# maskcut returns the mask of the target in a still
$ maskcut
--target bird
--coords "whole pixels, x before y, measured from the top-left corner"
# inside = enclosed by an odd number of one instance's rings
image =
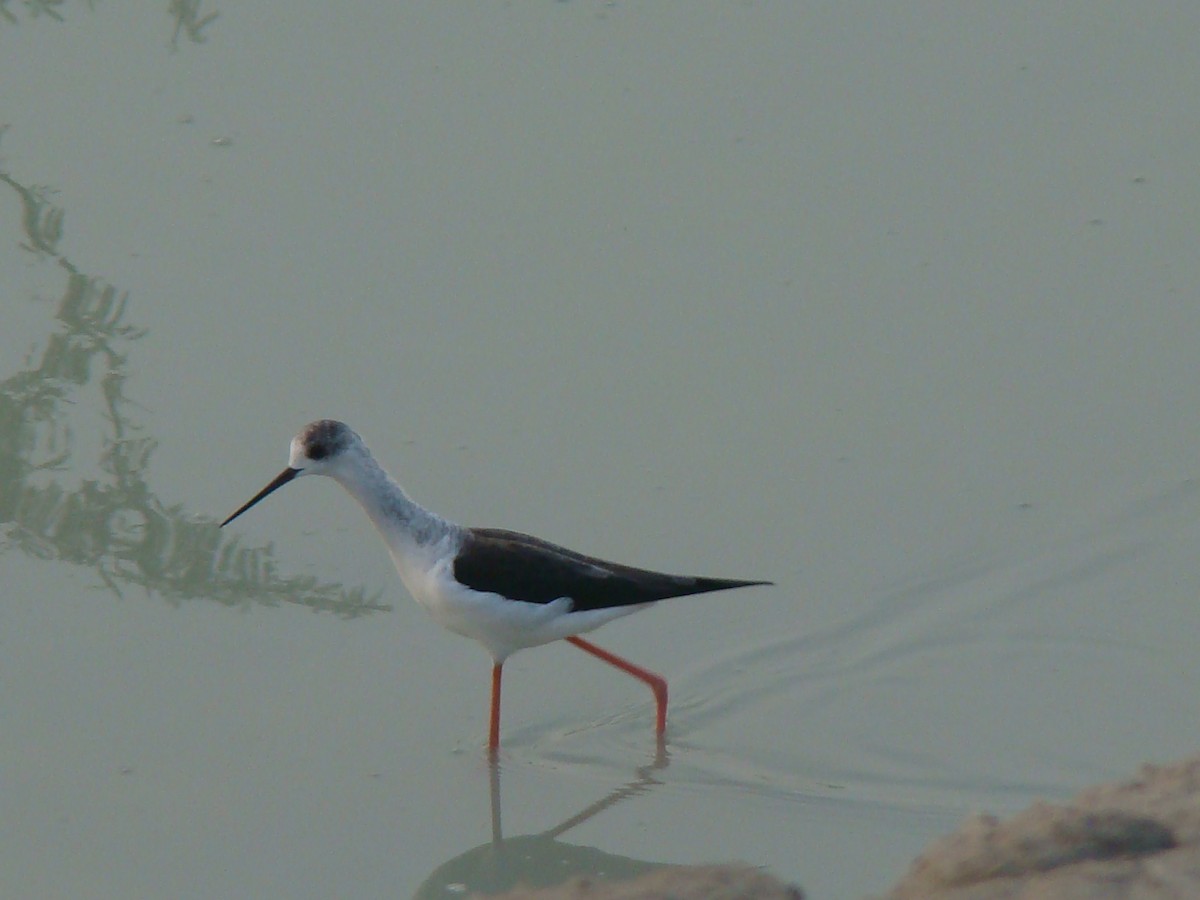
[[[223,528],[285,484],[305,475],[324,475],[336,481],[361,505],[385,542],[400,579],[414,599],[444,628],[480,642],[493,659],[487,748],[493,758],[499,751],[502,668],[508,657],[518,651],[562,639],[649,685],[656,703],[656,734],[661,744],[665,736],[668,694],[666,678],[603,649],[579,635],[667,598],[773,583],[766,581],[675,575],[624,565],[583,554],[511,529],[463,527],[419,505],[376,461],[362,438],[345,423],[328,418],[309,423],[291,440],[288,467],[219,525]]]

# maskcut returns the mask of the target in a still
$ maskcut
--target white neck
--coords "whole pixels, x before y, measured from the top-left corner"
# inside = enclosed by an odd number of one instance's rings
[[[358,460],[356,465],[331,474],[362,506],[393,553],[406,554],[439,541],[459,531],[459,527],[428,510],[410,498],[395,480],[391,478],[368,453]]]

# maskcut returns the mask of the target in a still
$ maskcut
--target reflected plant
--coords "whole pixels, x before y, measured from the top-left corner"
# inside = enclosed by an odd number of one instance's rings
[[[215,12],[200,14],[201,0],[170,0],[167,11],[175,22],[171,42],[172,49],[177,49],[182,35],[195,44],[203,43],[208,39],[203,30],[218,17],[219,13]],[[65,16],[67,0],[20,0],[29,20],[45,17],[61,23],[67,21]],[[9,8],[13,0],[0,0],[0,20],[13,25],[20,24],[20,18]],[[92,12],[95,8],[95,0],[80,0]]]
[[[65,18],[61,11],[65,5],[66,0],[22,0],[22,4],[25,8],[30,18],[34,19],[45,16],[59,22],[64,22]],[[0,17],[12,24],[18,24],[19,20],[8,8],[10,0],[0,0]],[[94,0],[84,0],[89,10],[94,8]]]
[[[29,10],[32,18],[37,18],[39,15],[44,14],[60,22],[64,21],[63,16],[56,10],[63,5],[64,0],[24,0],[25,5]]]
[[[65,211],[53,204],[48,198],[52,190],[43,186],[22,186],[15,182],[5,172],[0,172],[0,181],[8,185],[19,195],[22,205],[22,222],[29,244],[21,244],[22,248],[39,254],[56,255],[58,242],[61,237],[65,215]]]
[[[171,42],[173,48],[177,48],[180,35],[184,34],[194,43],[203,43],[208,39],[202,31],[220,15],[215,12],[201,16],[199,10],[201,0],[170,0],[169,12],[175,19],[175,27]]]
[[[231,606],[295,603],[349,617],[387,608],[364,590],[278,572],[272,546],[245,546],[238,537],[221,533],[213,519],[189,515],[182,506],[165,504],[148,484],[147,473],[157,444],[131,415],[126,392],[128,350],[148,333],[129,321],[129,293],[81,272],[57,251],[65,217],[63,210],[49,201],[50,189],[24,185],[0,171],[0,182],[15,191],[22,203],[20,248],[43,262],[53,261],[66,275],[65,289],[54,305],[53,326],[40,353],[30,350],[23,370],[0,380],[0,552],[16,549],[39,559],[59,560],[91,568],[107,588],[119,596],[132,585],[177,604],[188,599],[210,599]],[[97,445],[91,430],[79,441],[69,419],[86,413],[89,403],[80,396],[92,387],[98,389],[103,436],[94,452],[96,476],[69,485],[87,460],[76,459],[76,447]]]

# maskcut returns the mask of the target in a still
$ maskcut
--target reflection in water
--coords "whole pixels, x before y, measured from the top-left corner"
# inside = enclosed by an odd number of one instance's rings
[[[64,17],[60,11],[64,4],[64,0],[24,0],[23,5],[30,18],[37,18],[43,15],[60,22],[64,21]],[[0,14],[3,18],[11,23],[15,24],[19,21],[14,14],[8,9],[8,0],[0,0]]]
[[[661,783],[655,775],[670,763],[665,747],[661,743],[654,763],[637,769],[635,778],[561,822],[538,834],[504,838],[501,831],[500,763],[493,758],[489,762],[489,781],[492,822],[492,841],[459,855],[438,867],[417,890],[415,897],[424,900],[477,893],[494,894],[520,887],[548,887],[582,875],[590,879],[622,880],[659,868],[666,864],[610,854],[596,848],[565,843],[558,839],[561,835],[624,800],[646,793]]]
[[[224,538],[213,520],[192,516],[159,498],[145,479],[157,444],[131,415],[125,392],[128,353],[147,333],[128,320],[128,293],[83,273],[58,252],[65,216],[47,187],[25,186],[0,170],[0,183],[14,191],[22,203],[20,247],[43,263],[53,263],[67,275],[41,352],[31,347],[23,369],[0,380],[0,552],[16,549],[42,559],[64,561],[91,568],[116,595],[133,584],[173,602],[196,598],[213,599],[227,605],[296,603],[352,617],[384,608],[362,588],[348,589],[310,577],[284,576],[276,571],[271,547],[244,547],[236,537]],[[99,414],[77,431],[70,422],[98,408]],[[79,476],[95,453],[95,477]],[[97,436],[92,421],[99,422],[104,434]]]
[[[170,45],[177,48],[181,34],[193,43],[203,43],[207,37],[202,31],[219,15],[215,12],[202,15],[200,8],[202,0],[169,0],[168,11],[175,23]],[[22,0],[21,5],[29,18],[36,19],[45,16],[58,22],[65,22],[66,0]],[[16,26],[20,22],[16,14],[9,8],[11,0],[0,0],[0,20]],[[86,6],[94,11],[94,0],[86,0]]]
[[[176,24],[172,39],[172,48],[177,47],[181,33],[186,35],[188,39],[194,43],[202,43],[207,39],[203,32],[204,28],[217,18],[218,13],[214,12],[206,15],[201,15],[200,10],[201,0],[170,0],[169,13],[175,18]]]

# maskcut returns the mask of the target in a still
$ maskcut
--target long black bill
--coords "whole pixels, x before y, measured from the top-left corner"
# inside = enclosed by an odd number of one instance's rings
[[[300,470],[288,467],[284,470],[261,491],[222,522],[220,527],[223,527],[273,492],[292,480],[300,474]]]

